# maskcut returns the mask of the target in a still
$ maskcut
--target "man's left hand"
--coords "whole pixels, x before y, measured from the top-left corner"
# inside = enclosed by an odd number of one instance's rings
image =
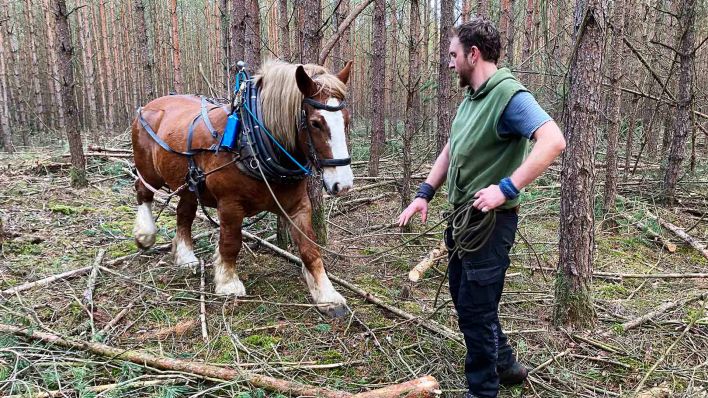
[[[473,197],[477,199],[473,202],[473,206],[483,212],[487,212],[496,208],[500,206],[506,202],[506,198],[502,192],[498,185],[490,185],[489,187],[479,190]]]

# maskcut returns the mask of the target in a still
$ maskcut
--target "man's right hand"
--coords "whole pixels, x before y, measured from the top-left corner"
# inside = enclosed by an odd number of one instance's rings
[[[428,202],[422,198],[415,198],[411,203],[399,216],[398,222],[400,227],[401,226],[407,225],[410,220],[416,213],[420,212],[423,223],[427,221]]]

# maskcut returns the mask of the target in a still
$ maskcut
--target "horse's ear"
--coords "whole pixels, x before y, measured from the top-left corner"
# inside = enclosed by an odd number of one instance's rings
[[[302,94],[307,98],[314,96],[317,92],[317,86],[315,82],[308,76],[304,69],[302,65],[299,65],[296,70],[296,79],[297,85]]]
[[[340,81],[341,81],[345,84],[348,82],[352,64],[353,64],[353,61],[349,60],[346,65],[337,75]]]

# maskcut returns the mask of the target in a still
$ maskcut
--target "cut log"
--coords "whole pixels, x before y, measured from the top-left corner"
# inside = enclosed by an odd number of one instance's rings
[[[256,387],[289,395],[304,396],[313,396],[329,398],[392,398],[396,397],[417,398],[433,397],[439,394],[439,387],[437,381],[429,375],[410,381],[355,395],[347,392],[308,385],[302,383],[279,379],[227,367],[222,367],[201,363],[171,358],[161,357],[138,351],[120,349],[99,343],[81,341],[66,339],[54,334],[25,329],[11,325],[0,324],[0,333],[8,333],[60,346],[66,348],[89,352],[93,354],[130,362],[143,366],[147,366],[163,370],[183,372],[203,378],[208,378],[228,381],[235,380]]]
[[[434,263],[447,255],[447,248],[443,240],[439,245],[430,252],[428,254],[425,258],[416,265],[413,268],[409,273],[409,279],[413,282],[417,282],[424,274]]]
[[[664,303],[652,311],[622,324],[621,327],[623,332],[635,328],[648,321],[667,311],[680,306],[683,306],[691,302],[704,299],[708,296],[708,292],[704,292],[704,293],[677,301]]]
[[[694,248],[700,253],[708,260],[708,250],[705,245],[702,244],[694,238],[689,235],[681,228],[673,224],[668,222],[653,214],[647,211],[647,215],[657,221],[663,227],[668,229],[676,235],[681,238]]]

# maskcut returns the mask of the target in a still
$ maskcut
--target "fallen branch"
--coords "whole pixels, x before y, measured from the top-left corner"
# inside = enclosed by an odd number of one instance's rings
[[[529,374],[533,374],[536,373],[563,356],[564,356],[571,352],[571,348],[567,348],[567,349],[560,353],[556,355],[529,371]]]
[[[76,269],[51,276],[33,282],[29,282],[15,287],[9,288],[0,292],[0,298],[7,297],[16,293],[32,289],[32,288],[40,286],[46,286],[57,280],[74,277],[85,273],[91,270],[94,266],[88,266]]]
[[[93,294],[95,287],[99,267],[105,255],[106,249],[100,249],[96,257],[92,266],[91,272],[89,276],[87,284],[87,288],[83,294],[83,300],[85,305],[88,310],[89,320],[90,320],[91,332],[92,336],[95,332],[94,317],[94,311]]]
[[[677,301],[669,302],[663,304],[657,307],[654,310],[639,317],[626,322],[621,325],[622,331],[624,332],[637,327],[650,320],[674,308],[688,304],[694,301],[704,299],[708,296],[708,292],[704,292],[704,293]]]
[[[163,379],[118,383],[86,387],[84,391],[99,393],[116,389],[117,388],[125,389],[130,388],[142,388],[170,384],[177,384],[180,380],[172,377],[167,379]],[[65,389],[60,390],[35,393],[30,394],[32,398],[47,398],[73,396],[81,396],[78,392]],[[25,398],[29,396],[26,394],[21,394],[19,395],[13,395],[5,396],[5,398]]]
[[[340,38],[346,31],[350,25],[359,14],[373,2],[373,0],[366,0],[358,4],[356,8],[351,11],[351,12],[342,22],[337,28],[336,34],[330,37],[328,41],[322,45],[322,50],[319,54],[318,59],[318,63],[323,66],[329,53]]]
[[[9,333],[75,350],[85,351],[98,355],[164,370],[183,372],[203,378],[208,378],[228,381],[232,380],[273,391],[289,395],[308,396],[315,396],[329,398],[357,398],[430,397],[439,394],[437,381],[429,375],[400,384],[358,394],[318,387],[305,384],[252,373],[236,369],[171,358],[160,357],[139,351],[126,350],[101,344],[62,338],[54,334],[25,329],[11,325],[0,324],[0,332]]]
[[[412,270],[408,273],[409,280],[413,282],[417,282],[432,265],[437,261],[446,256],[447,252],[447,248],[443,240],[439,245],[430,252],[427,255],[424,259],[414,266]]]
[[[673,224],[668,222],[653,214],[647,211],[647,215],[657,221],[659,224],[673,232],[676,235],[681,238],[698,251],[708,260],[708,250],[705,245],[702,244],[694,238],[689,235],[681,228]]]
[[[116,326],[119,321],[130,311],[135,304],[140,298],[137,298],[129,303],[126,307],[121,310],[117,315],[106,324],[98,334],[93,337],[93,341],[105,341],[108,336],[108,334],[112,328]]]
[[[88,147],[89,152],[90,151],[101,152],[122,153],[128,153],[132,154],[132,150],[128,149],[104,147],[97,145],[90,144]]]
[[[201,274],[200,275],[200,317],[202,338],[205,343],[208,343],[208,335],[206,321],[206,316],[205,293],[205,280],[204,261],[200,259],[199,261]]]

